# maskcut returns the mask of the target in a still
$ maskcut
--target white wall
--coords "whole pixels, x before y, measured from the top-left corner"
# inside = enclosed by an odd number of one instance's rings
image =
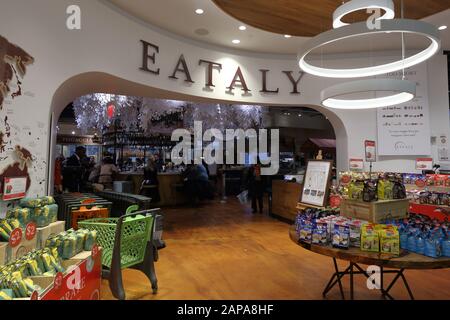
[[[290,82],[281,71],[286,70],[299,71],[295,57],[257,55],[213,47],[178,38],[130,19],[96,0],[41,0],[37,1],[21,0],[2,1],[0,13],[0,34],[35,57],[35,63],[28,68],[22,84],[23,95],[13,100],[9,98],[0,114],[2,120],[7,113],[12,124],[12,137],[7,152],[0,157],[10,154],[15,145],[19,144],[29,149],[35,159],[31,168],[32,184],[30,195],[44,194],[48,163],[50,151],[49,130],[62,109],[77,96],[91,92],[103,91],[114,93],[197,100],[210,99],[274,105],[299,105],[310,106],[324,113],[333,124],[337,139],[338,169],[346,169],[349,156],[363,157],[363,140],[376,138],[376,111],[344,111],[334,112],[318,106],[320,90],[337,81],[305,75],[300,84],[301,95],[290,95]],[[446,61],[442,55],[428,62],[430,104],[432,113],[431,126],[434,133],[449,133]],[[156,67],[161,69],[161,74],[157,76],[139,70],[142,57],[141,39],[156,44],[160,47]],[[224,68],[220,74],[215,73],[216,87],[212,90],[204,90],[205,68],[198,65],[199,58],[222,63]],[[243,95],[237,88],[234,95],[227,94],[225,88],[230,82],[238,65],[241,67],[251,91],[249,95]],[[184,54],[195,83],[189,85],[180,80],[169,79],[180,54]],[[391,159],[378,162],[375,169],[402,171],[412,171],[415,163],[413,159]],[[66,26],[66,7],[73,4],[80,5],[82,12],[82,30],[68,30]],[[259,69],[270,69],[269,80],[270,87],[281,87],[278,96],[259,93],[261,82]],[[8,157],[0,162],[0,171],[12,160]]]

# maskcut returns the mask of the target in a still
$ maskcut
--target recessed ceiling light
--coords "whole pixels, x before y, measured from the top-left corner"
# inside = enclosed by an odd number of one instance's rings
[[[243,25],[241,25],[240,27],[239,25],[239,30],[244,31],[248,28],[247,27]]]
[[[200,15],[204,13],[204,10],[202,9],[197,9],[196,8],[195,13]]]
[[[442,31],[442,30],[446,30],[447,28],[447,26],[445,25],[441,26],[438,28],[438,29]]]
[[[239,44],[240,42],[240,40],[236,39],[232,40],[232,43],[235,44]]]
[[[302,114],[300,113],[297,115],[300,117],[302,117]]]
[[[291,35],[285,34],[287,35],[284,35],[285,38],[291,38]]]

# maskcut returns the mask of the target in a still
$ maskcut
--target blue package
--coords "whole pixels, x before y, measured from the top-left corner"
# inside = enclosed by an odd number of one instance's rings
[[[407,249],[408,247],[408,233],[404,231],[401,233],[400,234],[400,245],[401,249]]]
[[[411,252],[416,252],[416,238],[413,233],[408,235],[407,244],[407,250]]]
[[[418,236],[416,238],[416,250],[415,252],[423,255],[425,252],[425,241],[422,234],[418,234]]]
[[[442,255],[446,257],[450,257],[450,238],[444,238],[443,240],[442,238],[441,245],[442,251]]]

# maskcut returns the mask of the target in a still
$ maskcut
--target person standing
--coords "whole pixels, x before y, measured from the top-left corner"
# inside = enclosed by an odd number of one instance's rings
[[[113,159],[110,157],[104,157],[103,162],[100,167],[100,172],[99,176],[98,183],[103,185],[105,189],[112,189],[113,187],[113,183],[115,175],[118,173],[118,170],[114,163]]]
[[[251,198],[252,204],[252,213],[256,213],[259,207],[259,213],[263,213],[263,203],[264,185],[263,180],[261,174],[261,168],[259,164],[255,164],[250,167],[248,174],[248,193]]]
[[[80,192],[81,188],[83,173],[82,161],[86,156],[86,149],[82,146],[78,146],[75,151],[73,155],[67,159],[65,167],[63,171],[63,179],[64,187],[70,192]]]
[[[140,193],[145,195],[151,198],[151,203],[156,203],[160,201],[159,189],[158,176],[157,177],[158,172],[156,162],[154,156],[150,156],[146,166],[144,169],[144,180],[141,187]]]
[[[58,193],[62,193],[63,191],[63,178],[62,167],[64,159],[64,157],[65,156],[61,155],[57,157],[55,163],[54,180],[55,192]]]

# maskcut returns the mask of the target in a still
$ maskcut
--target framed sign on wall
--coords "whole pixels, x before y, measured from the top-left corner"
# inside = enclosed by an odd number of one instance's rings
[[[328,202],[329,192],[331,181],[331,177],[332,161],[328,160],[309,160],[307,166],[302,192],[300,199],[300,203],[307,205],[311,205],[315,206],[322,207],[326,206]]]

